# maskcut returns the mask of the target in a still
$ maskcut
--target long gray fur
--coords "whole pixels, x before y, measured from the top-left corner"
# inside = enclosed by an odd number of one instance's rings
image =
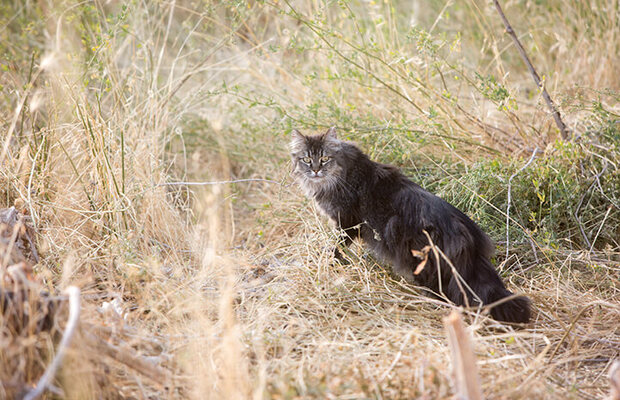
[[[352,143],[339,140],[333,127],[322,135],[306,136],[297,131],[293,131],[290,146],[295,176],[305,194],[315,200],[322,211],[345,232],[344,244],[348,245],[354,237],[359,237],[381,258],[392,264],[394,271],[410,281],[415,281],[436,293],[442,293],[455,304],[465,305],[464,291],[469,305],[490,304],[512,295],[506,288],[490,260],[494,250],[493,242],[469,217],[442,199],[426,191],[403,175],[396,167],[374,162]],[[530,318],[530,300],[523,296],[516,296],[493,307],[490,312],[495,319],[507,322],[528,322]],[[414,276],[414,270],[422,261],[411,253],[422,249],[430,243],[424,230],[449,259],[462,279],[461,283],[441,256],[438,261],[433,252],[428,252],[428,263]],[[337,258],[341,254],[336,250]]]

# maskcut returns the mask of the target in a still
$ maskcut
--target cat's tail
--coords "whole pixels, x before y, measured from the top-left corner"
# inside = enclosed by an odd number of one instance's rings
[[[484,303],[491,306],[490,312],[492,317],[498,321],[514,323],[528,323],[531,317],[531,302],[526,296],[516,296],[505,288],[498,293]]]
[[[517,323],[528,323],[531,317],[531,302],[526,296],[516,296],[507,289],[495,269],[488,260],[484,260],[480,259],[476,270],[470,269],[468,276],[463,276],[469,287],[476,295],[472,295],[470,290],[467,290],[468,294],[469,304],[473,305],[481,300],[483,305],[490,307],[490,313],[493,318],[502,322]],[[463,305],[463,285],[458,285],[453,275],[448,286],[448,295],[456,304]]]

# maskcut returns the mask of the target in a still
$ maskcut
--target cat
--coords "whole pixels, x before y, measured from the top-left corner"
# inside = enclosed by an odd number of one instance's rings
[[[489,311],[495,320],[513,323],[527,323],[530,319],[530,300],[524,296],[514,296],[505,286],[490,260],[494,250],[493,242],[470,218],[449,203],[425,190],[407,178],[394,166],[374,162],[355,145],[338,139],[335,128],[331,128],[323,134],[307,136],[296,130],[292,131],[290,147],[294,167],[293,174],[306,195],[314,199],[319,207],[342,231],[344,248],[359,236],[379,258],[391,263],[394,272],[411,282],[415,281],[458,305],[472,306],[487,305],[497,302]],[[340,258],[341,254],[336,247],[336,256]]]

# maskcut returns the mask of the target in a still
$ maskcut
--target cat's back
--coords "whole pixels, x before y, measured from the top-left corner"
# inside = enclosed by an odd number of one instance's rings
[[[493,246],[491,240],[476,223],[460,210],[438,196],[426,190],[410,179],[396,166],[373,161],[356,146],[347,142],[343,142],[343,152],[347,154],[349,177],[351,183],[355,182],[361,209],[366,219],[375,221],[379,225],[387,225],[392,217],[399,219],[404,226],[418,230],[434,231],[446,240],[451,240],[453,236],[467,237],[469,242],[478,244],[482,253],[491,254]]]
[[[417,230],[426,230],[441,242],[465,239],[470,245],[477,242],[479,251],[490,255],[493,251],[493,245],[492,241],[481,228],[464,213],[440,197],[426,190],[403,174],[401,170],[391,165],[377,163],[376,170],[377,176],[376,193],[380,193],[379,197],[381,202],[390,204],[392,215],[398,218],[404,225]]]

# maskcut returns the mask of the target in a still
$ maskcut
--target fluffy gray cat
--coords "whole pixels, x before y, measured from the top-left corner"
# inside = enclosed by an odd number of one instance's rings
[[[394,166],[373,162],[356,145],[337,139],[335,128],[331,128],[322,135],[306,136],[294,129],[290,145],[295,176],[306,195],[314,199],[322,211],[343,230],[345,247],[356,237],[361,237],[376,255],[392,264],[394,271],[410,281],[415,281],[436,293],[442,293],[457,305],[487,305],[498,302],[489,312],[495,319],[507,322],[526,323],[530,318],[530,300],[523,296],[514,296],[506,288],[490,260],[494,250],[493,242],[470,218],[447,202],[428,192],[407,178]],[[452,268],[441,256],[436,257],[429,244],[429,237],[451,262],[458,274],[453,273]],[[499,302],[510,295],[514,297]],[[336,250],[337,258],[341,254]]]

